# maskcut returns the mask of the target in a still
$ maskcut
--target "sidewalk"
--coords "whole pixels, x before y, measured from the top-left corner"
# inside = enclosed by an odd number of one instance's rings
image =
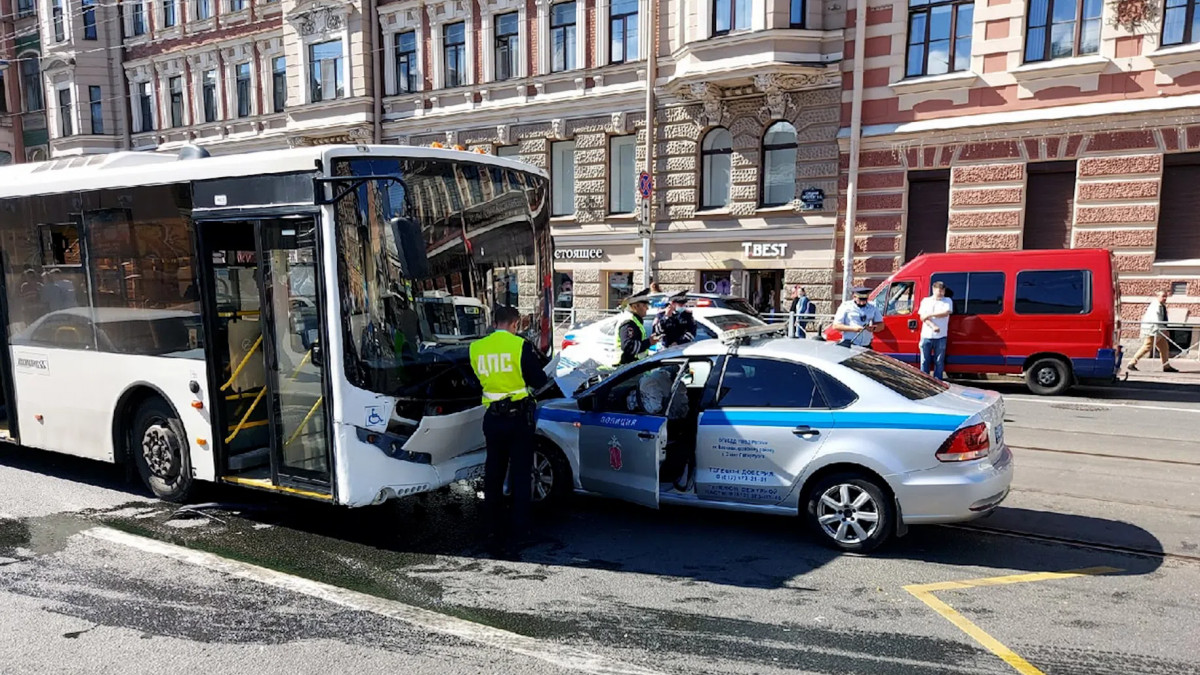
[[[1194,385],[1200,387],[1200,361],[1190,357],[1171,359],[1170,364],[1180,372],[1176,373],[1165,373],[1161,371],[1161,362],[1157,359],[1144,358],[1138,365],[1138,371],[1128,372],[1127,383],[1186,385]]]

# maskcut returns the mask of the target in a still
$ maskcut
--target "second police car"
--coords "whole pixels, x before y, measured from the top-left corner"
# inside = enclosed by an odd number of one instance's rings
[[[551,501],[578,489],[656,508],[662,503],[801,516],[826,544],[848,551],[867,552],[914,524],[961,522],[987,514],[1007,496],[1013,473],[1012,455],[1003,438],[1004,404],[999,394],[942,383],[890,358],[859,348],[845,348],[824,342],[775,338],[770,327],[756,327],[662,352],[598,381],[587,381],[570,397],[545,401],[539,409],[534,479],[535,499]],[[565,391],[575,383],[560,378]]]

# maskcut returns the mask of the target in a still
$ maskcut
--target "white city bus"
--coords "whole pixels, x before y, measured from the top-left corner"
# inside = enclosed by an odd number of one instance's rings
[[[427,309],[432,298],[454,298],[474,316],[499,302],[523,308],[522,332],[546,353],[551,345],[550,255],[546,175],[526,164],[477,153],[398,146],[330,146],[230,156],[123,153],[81,157],[0,169],[0,325],[1,438],[13,444],[113,462],[132,461],[156,496],[182,501],[196,481],[222,481],[357,506],[433,489],[477,474],[483,461],[480,394],[467,362],[468,343],[483,332],[465,320],[445,330]]]

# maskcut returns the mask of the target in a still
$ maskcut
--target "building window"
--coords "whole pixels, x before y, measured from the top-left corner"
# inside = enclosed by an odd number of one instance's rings
[[[520,72],[519,23],[519,15],[517,11],[497,16],[495,20],[495,81],[501,81],[518,77]]]
[[[611,8],[610,23],[611,42],[610,49],[610,63],[622,63],[638,59],[638,10],[639,0],[614,0]]]
[[[750,26],[751,10],[752,4],[751,0],[714,0],[713,9],[712,35],[717,36],[723,35],[736,31],[748,30]]]
[[[466,70],[468,66],[466,58],[465,27],[464,21],[443,26],[444,51],[443,55],[445,68],[444,85],[447,88],[462,86],[467,84]]]
[[[248,117],[251,113],[252,108],[251,103],[252,90],[251,89],[251,69],[249,63],[243,63],[235,66],[237,116],[240,118]]]
[[[212,0],[194,0],[196,9],[196,16],[197,20],[206,20],[212,17]]]
[[[396,81],[396,94],[411,93],[418,90],[417,83],[418,66],[417,53],[417,41],[415,30],[395,35]]]
[[[1023,248],[1027,250],[1058,250],[1071,248],[1072,221],[1076,179],[1076,161],[1059,162],[1036,162],[1027,165],[1028,179],[1023,237]]]
[[[246,0],[230,0],[230,12],[237,12],[245,10],[247,6]]]
[[[505,157],[520,160],[520,149],[519,145],[508,145],[506,146],[499,146],[495,148],[495,154],[499,157]]]
[[[81,12],[83,27],[83,38],[86,40],[98,40],[96,21],[95,0],[81,0]]]
[[[970,64],[974,0],[909,0],[909,31],[906,76],[911,77],[942,74],[967,70]]]
[[[1195,187],[1200,184],[1200,153],[1165,154],[1156,247],[1156,260],[1161,261],[1200,259],[1200,192]]]
[[[217,73],[215,69],[206,71],[202,75],[202,98],[204,113],[204,119],[205,123],[215,122],[218,118],[217,101]]]
[[[89,96],[91,127],[91,133],[94,135],[101,135],[105,133],[104,127],[102,90],[100,86],[89,86]]]
[[[145,10],[145,4],[140,0],[135,0],[131,6],[132,36],[143,36],[147,31],[147,24]]]
[[[576,2],[565,2],[551,6],[551,45],[552,51],[551,72],[559,72],[576,69]]]
[[[163,27],[168,28],[176,26],[177,22],[176,7],[177,0],[163,0],[162,5],[163,23]]]
[[[556,270],[554,276],[554,282],[555,294],[554,307],[557,309],[570,309],[573,305],[573,280],[571,271],[564,271]]]
[[[69,88],[58,89],[57,95],[58,97],[58,110],[60,130],[60,137],[64,138],[72,136],[74,132],[73,128],[72,113],[71,92]]]
[[[574,197],[574,163],[575,141],[561,141],[552,144],[551,155],[552,183],[553,192],[552,197],[552,216],[569,216],[575,214]]]
[[[805,16],[806,10],[805,0],[790,0],[790,28],[804,28],[806,24]]]
[[[310,86],[310,98],[313,103],[337,99],[344,96],[342,69],[343,58],[342,43],[339,39],[327,42],[311,45],[309,49],[309,67],[311,79]]]
[[[17,0],[18,17],[21,18],[35,14],[36,8],[36,4],[35,0]]]
[[[1164,9],[1162,46],[1185,44],[1200,41],[1200,0],[1165,0]]]
[[[151,82],[142,82],[137,85],[137,108],[139,115],[137,133],[149,132],[154,130],[154,98]]]
[[[777,121],[768,128],[763,140],[763,186],[762,202],[763,206],[780,206],[790,203],[795,196],[797,145],[797,137],[795,127],[786,121]]]
[[[633,273],[626,271],[621,272],[613,271],[607,272],[607,305],[608,309],[619,309],[623,301],[632,295],[633,291]]]
[[[287,98],[286,57],[280,57],[275,57],[272,61],[272,75],[273,93],[272,97],[273,105],[273,111],[277,113],[285,111]]]
[[[9,109],[7,101],[7,89],[5,85],[5,80],[4,76],[5,70],[0,69],[0,114],[5,114],[9,112]]]
[[[909,171],[908,176],[908,197],[907,224],[905,236],[905,258],[906,262],[924,253],[945,253],[948,228],[949,210],[950,177],[948,170],[937,171]]]
[[[55,42],[61,42],[65,40],[65,24],[63,4],[63,0],[51,0],[51,17]]]
[[[732,140],[730,132],[726,129],[719,127],[711,130],[705,135],[701,149],[702,194],[701,209],[713,209],[726,208],[730,202],[730,191]]]
[[[170,123],[172,127],[176,128],[184,125],[184,114],[182,77],[176,76],[168,79],[168,86],[170,98]]]
[[[39,58],[36,54],[28,53],[19,57],[21,76],[21,82],[24,98],[25,112],[36,112],[44,109],[44,103]]]
[[[1025,62],[1037,62],[1083,55],[1097,54],[1099,50],[1102,6],[1102,0],[1030,0],[1025,49]]]
[[[609,202],[610,212],[615,214],[630,213],[634,211],[636,151],[636,135],[631,135],[612,137],[610,143],[610,185]]]

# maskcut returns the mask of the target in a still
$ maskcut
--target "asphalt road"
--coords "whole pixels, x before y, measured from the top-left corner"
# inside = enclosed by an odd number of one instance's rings
[[[477,546],[478,503],[465,488],[372,509],[346,510],[239,490],[215,489],[206,496],[219,506],[189,512],[147,499],[117,468],[25,450],[0,450],[0,672],[361,672],[828,673],[1199,673],[1200,587],[1200,390],[1144,388],[1039,400],[1007,387],[1007,437],[1018,462],[1013,494],[995,515],[966,527],[921,527],[874,557],[844,556],[825,549],[788,518],[671,509],[656,512],[599,499],[576,498],[571,508],[539,519],[545,538],[516,562],[491,560]]]

